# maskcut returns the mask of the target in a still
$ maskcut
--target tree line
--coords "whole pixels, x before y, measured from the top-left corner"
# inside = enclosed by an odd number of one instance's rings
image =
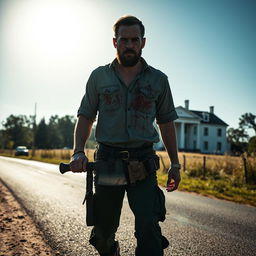
[[[2,124],[3,128],[0,132],[0,147],[6,149],[13,149],[20,145],[24,145],[30,148],[46,149],[65,148],[73,148],[73,133],[76,120],[74,116],[67,115],[63,117],[59,117],[58,115],[54,115],[50,117],[48,122],[46,122],[45,118],[42,118],[38,124],[35,123],[35,116],[16,115],[10,115]]]
[[[57,115],[52,115],[47,122],[43,117],[37,125],[35,121],[35,116],[17,115],[10,115],[6,120],[2,122],[3,129],[0,132],[0,148],[5,149],[13,149],[20,145],[24,145],[30,148],[43,149],[73,148],[73,134],[76,120],[75,116],[67,115],[60,117]],[[256,153],[256,136],[250,137],[248,134],[248,129],[253,129],[256,135],[256,115],[249,113],[244,113],[239,119],[238,128],[229,128],[227,131],[227,137],[229,144],[230,142],[231,153],[238,154],[245,152],[252,153]],[[87,143],[87,147],[93,148],[95,145],[94,135],[95,131],[94,127],[92,133]]]
[[[251,113],[244,113],[239,119],[238,127],[236,128],[232,128],[232,127],[227,130],[227,139],[230,144],[231,153],[236,154],[240,154],[246,152],[250,154],[256,154],[256,115],[255,115]],[[248,129],[252,129],[254,132],[254,136],[250,137],[248,133]]]

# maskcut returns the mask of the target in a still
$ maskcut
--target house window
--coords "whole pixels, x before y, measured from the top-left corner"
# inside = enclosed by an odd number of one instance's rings
[[[202,113],[203,119],[203,121],[208,122],[209,122],[209,113]]]
[[[193,133],[195,135],[197,135],[197,126],[194,126]]]
[[[193,144],[193,149],[196,150],[196,141],[194,139]]]
[[[204,150],[208,150],[208,141],[204,141]]]
[[[204,136],[208,136],[208,127],[205,127],[204,130]]]
[[[222,136],[222,130],[223,129],[219,128],[217,130],[217,136],[220,137]]]
[[[217,142],[217,151],[221,151],[222,149],[222,143],[221,142]]]

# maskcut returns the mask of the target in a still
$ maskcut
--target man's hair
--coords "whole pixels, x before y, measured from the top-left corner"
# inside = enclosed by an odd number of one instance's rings
[[[118,19],[116,23],[114,24],[113,28],[115,36],[116,38],[118,35],[118,31],[120,26],[126,26],[139,25],[141,31],[141,35],[143,39],[145,32],[145,28],[141,21],[137,18],[134,16],[127,15],[129,16],[124,16]]]

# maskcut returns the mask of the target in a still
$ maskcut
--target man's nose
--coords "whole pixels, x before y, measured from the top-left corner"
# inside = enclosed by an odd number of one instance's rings
[[[129,48],[133,48],[133,43],[131,39],[128,39],[126,43],[126,47]]]

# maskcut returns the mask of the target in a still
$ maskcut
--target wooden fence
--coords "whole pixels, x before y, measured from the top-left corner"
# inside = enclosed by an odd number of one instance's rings
[[[216,155],[207,155],[191,153],[179,153],[179,160],[182,165],[182,171],[186,172],[189,176],[199,177],[199,176],[204,178],[209,177],[217,178],[227,175],[239,178],[241,182],[250,183],[256,183],[256,157],[250,157],[244,154],[240,157],[229,156],[225,155],[224,156]],[[69,160],[72,154],[72,150],[64,149],[58,149],[54,150],[35,150],[34,156],[38,158],[55,158],[65,160]],[[160,172],[167,172],[170,165],[170,162],[167,153],[162,151],[157,153],[160,158]],[[5,155],[10,155],[14,156],[14,150],[0,150],[0,154]],[[94,150],[89,149],[87,152],[88,157],[92,162]],[[33,153],[30,151],[30,155]]]

